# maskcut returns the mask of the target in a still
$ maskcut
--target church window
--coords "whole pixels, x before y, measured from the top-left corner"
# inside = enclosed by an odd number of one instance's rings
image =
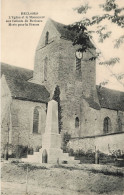
[[[122,131],[122,126],[123,112],[122,111],[118,111],[117,121],[118,123],[118,131]]]
[[[121,131],[122,131],[122,121],[120,117],[118,117],[118,130]]]
[[[47,79],[47,67],[48,63],[48,59],[47,56],[44,60],[44,81],[48,80]]]
[[[75,128],[78,128],[79,126],[79,118],[77,116],[75,119]]]
[[[36,108],[34,109],[33,120],[33,133],[38,133],[39,125],[39,112],[38,108]]]
[[[76,56],[76,70],[79,70],[80,72],[81,68],[81,59],[78,59]]]
[[[109,133],[111,130],[111,121],[109,117],[106,117],[104,120],[103,132],[105,133]]]
[[[48,43],[49,37],[49,32],[47,30],[45,40],[45,45],[49,44]]]

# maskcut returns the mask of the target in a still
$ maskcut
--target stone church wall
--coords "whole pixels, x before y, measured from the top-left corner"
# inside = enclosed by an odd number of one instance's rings
[[[84,136],[101,135],[105,132],[103,132],[104,124],[104,119],[107,117],[109,117],[111,121],[111,129],[109,133],[119,132],[118,131],[118,120],[117,122],[118,117],[118,113],[117,111],[104,108],[102,108],[99,110],[94,109],[90,107],[89,107],[88,103],[84,100],[82,102],[82,107],[81,124],[81,131],[80,135],[81,137]]]
[[[110,152],[119,150],[124,151],[124,146],[123,141],[124,137],[124,133],[123,112],[121,112],[122,118],[122,128],[119,129],[118,120],[119,115],[120,117],[120,112],[113,110],[102,108],[100,110],[96,110],[92,108],[89,107],[88,103],[84,100],[80,103],[82,103],[82,107],[81,124],[80,135],[76,137],[72,136],[72,138],[69,142],[68,144],[69,148],[71,148],[75,151],[80,149],[86,152],[89,150],[95,151],[95,148],[99,150],[104,153],[108,153]],[[103,130],[104,128],[104,119],[107,117],[109,117],[111,121],[111,125],[110,130],[108,133],[109,134],[105,134]]]
[[[102,108],[99,110],[94,109],[88,106],[90,105],[83,99],[76,99],[80,101],[80,104],[77,100],[77,105],[75,100],[74,103],[70,98],[70,101],[67,105],[67,101],[64,106],[63,104],[62,106],[65,116],[63,117],[64,125],[65,125],[63,130],[65,130],[70,134],[72,138],[75,137],[93,136],[96,135],[103,135],[104,133],[104,119],[107,117],[109,117],[111,122],[109,133],[115,133],[120,131],[124,131],[123,120],[122,121],[122,129],[119,129],[118,122],[118,113],[117,111],[104,108]],[[75,118],[78,117],[79,119],[79,127],[77,128],[75,128]],[[66,124],[66,120],[67,122],[67,127]],[[69,107],[69,112],[68,110]]]
[[[12,115],[12,144],[14,147],[14,149],[16,145],[20,145],[27,146],[30,148],[32,147],[35,151],[37,147],[41,147],[42,145],[42,134],[43,134],[45,130],[46,116],[46,104],[42,104],[42,103],[26,101],[18,100],[13,100],[12,105],[11,111]],[[39,129],[39,133],[33,133],[33,112],[35,107],[37,107],[41,108],[41,124]]]
[[[62,39],[60,39],[59,44],[59,51],[60,49],[59,58],[59,66],[58,75],[60,84],[65,88],[66,97],[74,95],[74,96],[77,95],[76,91],[78,87],[79,96],[79,98],[82,93],[83,92],[86,96],[90,94],[92,90],[95,90],[96,82],[95,78],[96,76],[95,61],[89,61],[89,57],[90,59],[93,55],[90,53],[93,53],[94,54],[95,50],[88,51],[83,53],[83,57],[81,61],[81,70],[77,71],[76,68],[76,57],[75,53],[78,48],[80,48],[80,46],[73,46],[71,41]],[[75,91],[73,91],[69,90],[71,89]],[[76,92],[75,93],[75,94],[72,93]],[[90,80],[89,78],[90,76]]]
[[[10,90],[8,86],[4,75],[2,75],[1,82],[2,83],[1,88],[1,154],[3,155],[4,152],[6,147],[7,147],[7,142],[8,144],[11,140],[11,123],[10,125],[11,121],[10,110],[12,100],[11,95],[11,94]]]
[[[76,153],[77,150],[81,150],[85,152],[87,152],[89,150],[93,152],[95,152],[95,150],[98,150],[103,153],[108,154],[112,154],[112,152],[119,150],[123,151],[124,153],[124,146],[123,142],[124,138],[124,132],[121,133],[108,135],[104,136],[100,136],[85,138],[81,138],[71,139],[68,144],[68,147],[73,149]]]
[[[41,49],[37,50],[36,52],[35,59],[34,74],[33,78],[35,83],[37,83],[45,85],[47,87],[48,91],[53,92],[53,88],[54,90],[58,80],[58,66],[59,62],[58,55],[59,52],[58,47],[58,42],[56,41],[54,41],[49,44]],[[47,56],[48,61],[47,66],[47,81],[44,81],[44,61]]]
[[[9,111],[8,114],[7,112],[2,122],[1,127],[1,157],[3,155],[6,147],[9,140],[8,141],[9,135],[8,137],[9,134],[8,129],[9,127],[8,126],[10,118],[9,113],[10,115]]]

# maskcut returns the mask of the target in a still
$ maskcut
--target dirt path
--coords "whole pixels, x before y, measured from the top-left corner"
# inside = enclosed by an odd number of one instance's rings
[[[101,173],[97,173],[97,174],[90,172],[92,171],[80,170],[76,170],[60,168],[42,168],[44,169],[39,169],[29,170],[28,179],[28,195],[95,195],[99,194],[106,195],[106,194],[113,195],[123,195],[124,189],[124,178],[110,175],[105,175]],[[26,189],[26,170],[25,168],[18,165],[12,164],[8,163],[10,164],[4,164],[2,168],[2,190],[1,194],[4,195],[25,195]]]
[[[83,193],[75,192],[70,190],[64,189],[60,189],[55,187],[53,188],[54,187],[38,186],[33,186],[32,188],[32,185],[28,185],[28,190],[27,188],[28,194],[29,195],[78,195]],[[0,194],[5,195],[25,195],[26,193],[26,186],[27,185],[23,184],[8,182],[2,182],[1,185],[2,189],[2,193]]]

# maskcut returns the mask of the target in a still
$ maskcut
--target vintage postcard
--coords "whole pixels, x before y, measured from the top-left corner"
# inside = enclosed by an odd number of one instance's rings
[[[124,194],[124,95],[124,2],[120,0],[18,0],[1,0],[1,194],[6,195],[95,195],[99,194],[120,195]]]

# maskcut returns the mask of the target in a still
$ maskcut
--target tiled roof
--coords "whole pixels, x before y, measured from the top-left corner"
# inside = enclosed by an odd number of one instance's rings
[[[124,92],[114,90],[103,87],[96,86],[97,90],[97,91],[99,102],[102,108],[106,108],[114,110],[117,110],[124,111]]]
[[[3,67],[4,65],[5,64],[1,64],[1,73],[4,74],[7,81],[7,83],[10,89],[12,96],[14,99],[18,99],[30,101],[43,102],[48,102],[49,100],[49,93],[45,87],[45,86],[33,83],[26,81],[28,79],[32,77],[33,71],[28,70],[20,68],[7,65],[8,66]]]
[[[63,37],[70,40],[73,40],[74,36],[74,33],[76,32],[72,31],[69,31],[67,28],[68,26],[57,22],[51,19],[50,19],[54,25],[55,27],[61,35]]]
[[[77,33],[73,30],[70,30],[68,29],[69,25],[65,25],[57,22],[51,19],[50,19],[59,33],[60,33],[61,37],[62,37],[69,40],[73,40],[76,34]],[[94,46],[90,40],[91,39],[87,40],[87,45],[88,43],[90,47],[94,47]]]
[[[82,98],[86,100],[86,103],[87,101],[89,105],[92,109],[93,108],[97,110],[100,110],[101,108],[100,103],[99,105],[99,100],[96,101],[93,95],[89,96],[91,97],[86,97],[83,95],[82,94]]]
[[[86,100],[91,108],[93,108],[97,110],[101,110],[99,109],[103,108],[120,111],[124,111],[124,92],[119,91],[110,89],[104,87],[96,86],[97,97],[92,91],[92,94],[88,97],[84,97],[86,96],[82,95],[82,98]]]
[[[10,77],[11,75],[13,78],[27,80],[33,77],[33,70],[31,70],[23,68],[13,66],[5,63],[1,63],[1,75],[3,74]]]

